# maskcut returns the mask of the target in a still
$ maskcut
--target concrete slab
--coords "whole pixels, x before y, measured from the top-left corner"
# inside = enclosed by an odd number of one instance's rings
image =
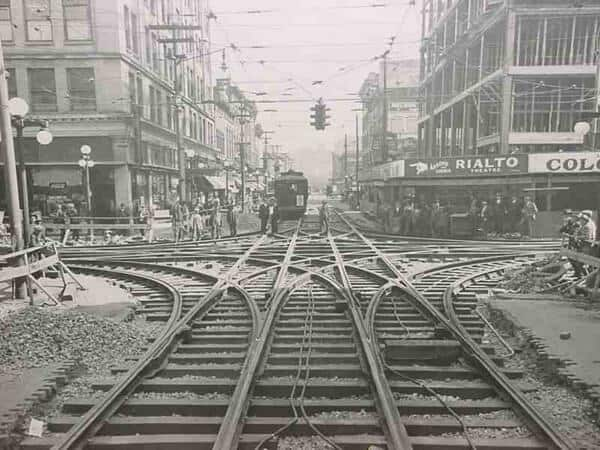
[[[532,300],[503,300],[493,298],[488,300],[488,304],[493,311],[499,312],[512,321],[519,328],[526,330],[532,339],[540,341],[536,347],[541,348],[552,359],[556,358],[568,368],[570,378],[584,385],[588,390],[597,388],[600,384],[600,349],[597,345],[600,341],[600,311],[584,307],[581,303],[576,303],[568,301]],[[570,332],[570,339],[561,339],[561,332]]]

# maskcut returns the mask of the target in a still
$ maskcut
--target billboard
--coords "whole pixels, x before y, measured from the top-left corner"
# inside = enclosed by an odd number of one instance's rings
[[[547,153],[529,154],[529,173],[570,173],[574,174],[589,173],[600,173],[600,153],[592,152],[563,152],[559,153]]]
[[[406,177],[418,178],[419,177],[430,177],[434,176],[447,177],[494,175],[506,175],[528,173],[528,159],[526,154],[512,154],[514,155],[492,156],[471,156],[447,158],[427,159],[407,159],[405,162],[405,171]]]

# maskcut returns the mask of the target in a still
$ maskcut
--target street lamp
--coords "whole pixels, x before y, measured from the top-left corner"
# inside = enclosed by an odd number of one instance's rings
[[[29,105],[25,100],[19,97],[15,97],[9,100],[8,105],[12,125],[17,131],[15,140],[19,161],[21,193],[23,216],[23,225],[24,243],[28,246],[31,233],[29,199],[27,177],[27,173],[23,149],[23,131],[25,127],[37,126],[41,127],[36,136],[37,142],[41,145],[47,145],[51,143],[54,138],[48,128],[48,121],[25,118],[29,111]]]
[[[82,145],[80,150],[82,157],[78,162],[79,166],[83,169],[85,176],[86,192],[88,211],[90,218],[91,223],[92,211],[91,198],[92,196],[90,184],[90,172],[89,170],[95,166],[95,163],[91,157],[91,153],[92,149],[89,145]],[[90,228],[90,236],[93,233],[92,228]]]

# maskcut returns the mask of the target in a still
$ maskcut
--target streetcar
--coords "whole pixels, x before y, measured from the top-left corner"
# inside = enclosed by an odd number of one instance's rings
[[[291,170],[282,173],[274,182],[274,192],[279,211],[280,220],[294,220],[298,219],[304,215],[306,211],[309,188],[307,178],[300,172]]]

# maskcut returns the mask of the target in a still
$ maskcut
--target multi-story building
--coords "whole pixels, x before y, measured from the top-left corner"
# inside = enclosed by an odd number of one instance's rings
[[[600,22],[600,6],[596,0],[582,0],[575,2],[560,2],[553,0],[459,0],[451,2],[425,0],[423,6],[423,32],[421,68],[421,91],[423,98],[419,123],[420,157],[435,157],[469,155],[495,155],[513,152],[550,152],[569,149],[581,144],[581,139],[573,130],[582,113],[595,111],[597,103],[597,76],[600,46],[598,39]],[[600,145],[591,133],[588,144]]]
[[[418,106],[417,101],[419,69],[419,60],[388,60],[381,63],[379,73],[371,72],[363,83],[359,92],[363,106],[362,136],[363,160],[367,166],[372,166],[416,154]],[[384,114],[388,116],[385,128],[387,132],[387,141],[384,146],[383,136],[384,132]],[[384,81],[386,86],[386,97],[384,100]],[[383,74],[386,69],[385,81]],[[387,109],[384,113],[384,104]]]
[[[0,2],[0,32],[9,74],[10,95],[22,97],[31,105],[29,117],[48,120],[54,139],[50,145],[42,147],[33,139],[37,130],[25,129],[24,148],[28,169],[32,207],[48,212],[59,202],[72,202],[85,210],[81,170],[78,165],[81,145],[89,144],[95,165],[91,171],[92,213],[101,216],[112,215],[120,203],[129,205],[150,200],[163,208],[180,191],[188,158],[209,162],[217,157],[212,106],[208,19],[205,0],[136,1],[132,0],[93,1],[89,0],[7,0]]]

